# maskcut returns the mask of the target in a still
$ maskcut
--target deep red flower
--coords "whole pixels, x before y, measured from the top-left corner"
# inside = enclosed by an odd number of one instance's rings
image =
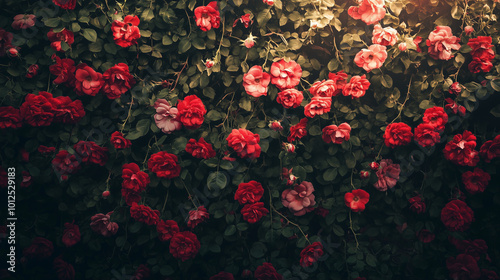
[[[315,189],[312,183],[306,181],[302,181],[302,183],[294,187],[294,189],[287,189],[282,192],[281,199],[283,206],[287,207],[295,216],[302,216],[309,212],[314,210],[313,206],[316,204],[315,200],[315,196],[313,193]]]
[[[88,162],[100,165],[100,166],[104,166],[108,159],[107,153],[108,149],[104,147],[101,147],[92,141],[80,141],[72,147],[80,157],[82,162]]]
[[[49,240],[45,238],[41,237],[35,237],[29,246],[23,249],[23,255],[28,259],[40,260],[45,259],[51,256],[54,250],[53,243]]]
[[[441,212],[441,219],[444,224],[449,231],[464,231],[468,229],[474,220],[474,214],[471,208],[464,202],[460,200],[452,200],[445,205]]]
[[[74,245],[80,241],[81,237],[79,227],[73,223],[65,223],[64,225],[64,229],[62,238],[62,242],[67,246],[65,247],[70,247]]]
[[[462,174],[462,181],[464,184],[467,191],[472,194],[480,193],[484,192],[485,189],[489,182],[491,178],[491,176],[486,172],[479,168],[475,168],[473,172],[471,171],[467,171]]]
[[[102,90],[106,96],[110,99],[114,99],[119,98],[123,94],[129,90],[136,82],[133,76],[130,74],[128,65],[124,63],[118,63],[104,72],[102,76],[104,82]]]
[[[75,278],[75,272],[74,267],[70,264],[64,261],[59,257],[55,259],[54,258],[53,265],[54,269],[56,272],[58,280],[74,280]]]
[[[209,214],[206,208],[202,205],[203,206],[199,206],[196,210],[193,210],[189,211],[189,216],[187,224],[189,228],[193,229],[194,228],[199,224],[209,218]]]
[[[259,144],[260,140],[259,134],[255,134],[248,130],[241,128],[239,129],[233,129],[226,139],[229,147],[235,150],[239,157],[243,158],[247,158],[254,159],[259,157],[261,152],[261,148]]]
[[[324,252],[323,249],[323,245],[319,242],[313,242],[313,243],[307,246],[301,251],[300,256],[300,265],[303,267],[308,267],[312,265],[313,263],[317,262],[320,257],[323,256]]]
[[[410,210],[411,210],[416,213],[424,213],[426,209],[426,205],[424,200],[422,200],[421,196],[416,196],[409,199],[408,200],[411,205],[410,206]]]
[[[345,141],[348,141],[350,138],[351,126],[347,123],[343,123],[338,126],[336,125],[330,125],[323,128],[322,133],[322,138],[324,142],[329,143],[340,144]]]
[[[353,76],[348,83],[344,86],[342,90],[342,94],[345,96],[350,96],[354,99],[355,98],[363,97],[370,86],[370,82],[366,79],[366,75],[361,75],[363,76]]]
[[[84,63],[80,63],[76,68],[75,77],[75,92],[79,95],[86,95],[93,96],[97,95],[104,84],[104,81],[101,73],[96,72],[95,70]]]
[[[282,60],[273,63],[270,70],[271,78],[271,83],[277,86],[281,90],[292,88],[296,86],[300,83],[300,79],[302,75],[302,69],[299,64],[292,60],[288,61]]]
[[[450,109],[454,114],[458,114],[457,113],[461,116],[465,116],[466,111],[465,107],[462,106],[457,104],[454,100],[450,98],[446,98],[445,101],[448,103],[445,105],[445,109]]]
[[[295,108],[301,105],[302,102],[304,97],[303,98],[303,93],[294,88],[290,88],[279,92],[276,101],[284,107],[288,109],[291,108]]]
[[[37,75],[39,70],[39,66],[37,64],[33,64],[29,66],[27,71],[26,76],[28,78],[32,78]]]
[[[344,201],[347,207],[348,207],[354,212],[360,212],[364,210],[365,209],[365,205],[369,202],[370,194],[365,191],[361,189],[356,189],[351,192],[349,192],[345,193],[344,197]]]
[[[234,21],[233,26],[234,28],[238,22],[239,21],[244,24],[245,28],[247,28],[251,25],[249,24],[253,24],[253,20],[250,18],[250,14],[247,13]]]
[[[460,253],[464,253],[473,257],[477,261],[479,261],[481,257],[482,256],[487,254],[488,248],[487,244],[486,244],[485,240],[480,239],[470,240],[462,240],[456,239],[452,236],[450,234],[449,239],[450,241],[456,248]]]
[[[454,82],[450,87],[448,91],[449,91],[450,95],[451,94],[459,95],[462,90],[462,88],[459,82]]]
[[[8,107],[0,107],[0,129],[11,128],[18,128],[22,127],[22,124],[23,118],[22,118],[20,110],[15,108],[11,106],[6,106]]]
[[[481,280],[499,280],[500,278],[495,271],[485,269],[481,269]]]
[[[149,278],[151,274],[151,272],[149,268],[146,265],[142,264],[136,269],[136,270],[133,276],[130,280],[144,280]]]
[[[150,171],[155,173],[158,177],[171,179],[179,176],[180,174],[181,167],[178,163],[178,159],[176,155],[168,153],[164,151],[159,152],[151,155],[150,159],[148,161],[148,168]]]
[[[435,234],[426,229],[422,229],[416,233],[417,237],[420,241],[424,243],[428,243],[434,240],[435,238]]]
[[[307,132],[306,127],[308,119],[306,118],[302,118],[299,123],[290,127],[290,134],[287,138],[288,143],[289,142],[292,142],[300,139],[307,135]]]
[[[254,203],[259,201],[262,197],[264,193],[264,190],[262,186],[259,182],[252,180],[250,181],[245,183],[245,182],[240,183],[234,197],[234,199],[238,201],[241,205],[249,203]]]
[[[99,213],[91,217],[91,221],[90,225],[91,229],[95,232],[97,232],[106,237],[112,236],[113,235],[117,232],[119,227],[117,223],[115,222],[111,222],[110,220],[110,216],[113,212],[110,212],[106,214]]]
[[[67,124],[75,124],[79,122],[86,114],[82,103],[80,100],[72,100],[67,96],[60,96],[50,100],[54,107],[53,109],[54,117],[53,122],[59,122]]]
[[[127,15],[123,21],[115,20],[113,21],[111,29],[112,30],[115,43],[120,46],[125,48],[126,47],[137,44],[137,41],[141,36],[138,26],[140,24],[140,20],[137,16]]]
[[[150,182],[150,179],[148,174],[140,170],[139,166],[135,163],[131,163],[127,164],[124,164],[122,168],[122,176],[123,180],[122,185],[123,188],[128,189],[134,192],[139,193],[145,190],[147,186]]]
[[[38,152],[43,153],[41,154],[46,154],[55,152],[56,147],[49,147],[42,145],[41,144],[38,148]]]
[[[116,131],[112,133],[110,140],[115,149],[123,149],[131,147],[131,142],[129,139],[125,139],[122,133],[118,131]]]
[[[76,70],[75,63],[72,59],[66,58],[62,59],[54,55],[54,59],[56,60],[56,64],[49,66],[49,72],[54,75],[58,77],[52,82],[55,84],[62,84],[64,83],[72,87],[74,86],[75,78],[75,74]]]
[[[261,266],[258,266],[254,272],[254,278],[257,280],[281,280],[283,279],[282,275],[278,273],[271,263],[264,262]]]
[[[480,149],[479,153],[485,162],[489,163],[494,159],[498,157],[500,157],[500,135],[497,135],[493,140],[489,140],[484,143],[480,148]]]
[[[126,188],[122,188],[121,190],[121,194],[125,201],[128,206],[132,206],[133,203],[139,203],[141,199],[140,193],[134,191]]]
[[[468,41],[467,45],[470,46],[472,50],[471,53],[472,56],[476,56],[475,55],[477,51],[490,49],[493,47],[492,42],[492,37],[490,36],[479,36],[476,38],[472,38]]]
[[[476,147],[476,136],[471,133],[471,132],[466,130],[462,134],[458,134],[454,136],[453,140],[447,143],[443,151],[445,158],[456,164],[464,166],[476,166],[479,161],[479,153],[473,149]]]
[[[331,108],[332,98],[328,97],[314,96],[311,100],[304,108],[304,113],[306,117],[312,118],[317,115],[322,115],[326,113],[330,112]]]
[[[64,29],[58,33],[54,33],[52,28],[47,34],[47,36],[51,43],[51,48],[57,51],[64,51],[62,46],[62,42],[64,42],[71,47],[71,46],[74,42],[74,33],[68,30],[69,29]]]
[[[430,124],[426,123],[423,123],[418,125],[415,129],[414,137],[417,142],[423,147],[428,147],[433,146],[441,140],[439,132],[435,130],[435,127]]]
[[[491,61],[489,60],[485,60],[484,58],[480,57],[474,57],[472,61],[468,64],[468,68],[471,73],[475,73],[486,72],[484,73],[490,72],[493,67],[493,65]]]
[[[198,158],[208,159],[216,156],[216,154],[211,144],[207,143],[204,139],[203,137],[198,140],[197,142],[195,139],[190,139],[187,144],[185,150],[193,156],[193,157]]]
[[[69,152],[65,150],[60,150],[53,160],[52,161],[52,165],[54,170],[59,176],[63,175],[72,174],[76,173],[81,167],[80,162],[76,159],[75,155],[69,154]]]
[[[176,258],[178,258],[184,261],[194,258],[198,252],[200,248],[200,243],[195,234],[186,230],[185,232],[179,232],[175,234],[170,241],[169,250],[172,255]]]
[[[423,121],[424,123],[432,125],[435,129],[436,131],[440,132],[444,131],[445,125],[447,123],[448,119],[448,115],[447,115],[442,107],[435,106],[430,108],[429,108],[424,112]]]
[[[446,266],[449,271],[449,275],[451,279],[464,280],[469,279],[473,280],[475,279],[479,279],[481,275],[480,270],[476,261],[472,256],[465,254],[460,254],[456,257],[449,257],[446,261]]]
[[[391,159],[382,159],[380,163],[380,167],[377,171],[376,174],[379,180],[374,184],[375,188],[381,191],[385,191],[389,188],[393,188],[396,184],[399,179],[401,169],[399,164],[394,164]]]
[[[157,225],[158,221],[159,221],[160,212],[157,210],[153,210],[149,207],[144,205],[140,205],[136,203],[133,203],[130,209],[130,214],[132,218],[140,222],[144,223],[148,225]]]
[[[73,10],[75,8],[77,0],[52,0],[54,4],[55,4],[60,7],[67,10]]]
[[[280,121],[270,121],[268,126],[270,126],[268,127],[275,131],[282,131],[283,129],[283,128]]]
[[[387,126],[385,132],[383,136],[384,138],[384,142],[387,147],[394,148],[398,146],[406,145],[410,143],[413,137],[413,135],[411,127],[404,123],[401,122],[397,123],[392,123]]]
[[[177,105],[178,113],[178,118],[186,128],[191,129],[195,129],[199,128],[202,124],[204,120],[204,116],[207,112],[203,103],[200,98],[195,95],[186,96],[184,100],[180,100]]]
[[[217,274],[209,278],[209,280],[234,280],[234,278],[233,274],[228,272],[222,271]]]
[[[20,114],[26,124],[37,127],[40,126],[47,126],[51,124],[53,120],[54,116],[54,110],[55,108],[52,102],[53,97],[51,93],[41,91],[38,95],[30,94],[27,95],[24,102],[20,107]]]
[[[218,6],[216,1],[212,1],[206,6],[199,6],[194,10],[195,16],[196,25],[203,31],[207,31],[213,28],[220,28],[220,14]]]
[[[173,220],[160,220],[157,225],[157,228],[158,236],[161,241],[169,241],[175,234],[179,232],[179,227],[177,223]]]
[[[262,217],[267,215],[269,212],[264,206],[264,202],[256,202],[251,204],[247,204],[242,208],[241,213],[244,220],[252,224],[258,222]]]

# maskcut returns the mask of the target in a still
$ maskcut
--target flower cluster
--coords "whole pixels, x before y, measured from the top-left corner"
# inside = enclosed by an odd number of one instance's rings
[[[234,197],[241,205],[244,205],[241,211],[242,216],[244,220],[252,224],[258,222],[261,218],[270,212],[264,207],[264,202],[259,202],[263,195],[264,191],[263,186],[258,182],[253,180],[246,183],[240,183]]]
[[[472,48],[471,54],[473,60],[469,63],[468,68],[471,73],[488,72],[492,69],[493,65],[492,62],[493,58],[494,60],[495,54],[493,50],[492,39],[490,36],[478,36],[480,37],[470,39],[467,44],[469,46]]]

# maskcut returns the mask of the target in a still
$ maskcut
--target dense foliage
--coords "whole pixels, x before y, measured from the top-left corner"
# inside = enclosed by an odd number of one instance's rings
[[[2,0],[0,23],[0,183],[3,198],[16,181],[16,272],[2,270],[1,274],[16,279],[269,279],[497,279],[500,248],[498,241],[500,193],[498,188],[500,83],[498,3],[493,1],[381,0],[344,1],[324,0],[225,0],[208,2],[194,0],[150,1]],[[10,229],[2,225],[1,247],[6,249]],[[8,215],[2,205],[2,224]]]

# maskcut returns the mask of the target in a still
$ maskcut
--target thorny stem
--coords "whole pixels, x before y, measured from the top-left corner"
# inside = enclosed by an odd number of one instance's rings
[[[170,91],[171,93],[174,89],[175,90],[176,87],[180,78],[180,76],[183,71],[186,67],[188,63],[188,59],[190,58],[186,58],[186,60],[183,64],[183,66],[179,73],[177,73],[177,77],[175,81],[175,83],[171,90]]]
[[[122,127],[120,131],[120,133],[122,133],[127,122],[131,115],[132,106],[134,102],[134,99],[132,95],[131,97],[130,105],[129,107],[128,114],[122,125],[121,125]]]
[[[356,249],[360,248],[359,247],[359,243],[357,238],[357,234],[354,230],[353,228],[353,224],[351,216],[352,211],[349,211],[349,220],[350,224],[349,228],[353,234],[355,239],[356,245]]]
[[[163,213],[165,209],[169,194],[169,190],[167,190],[166,198],[165,199],[162,209],[161,213],[163,214]]]
[[[353,189],[357,189],[356,188],[353,184],[353,178],[354,170],[353,168],[351,174],[350,179],[350,183]]]

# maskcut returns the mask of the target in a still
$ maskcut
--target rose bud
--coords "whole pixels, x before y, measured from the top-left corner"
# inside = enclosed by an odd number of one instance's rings
[[[295,147],[296,149],[295,145],[294,145],[290,143],[283,143],[283,146],[285,151],[290,153],[294,153],[295,151]]]
[[[12,47],[7,50],[7,54],[12,57],[17,57],[19,56],[19,52],[16,47]]]
[[[370,164],[370,168],[374,171],[378,170],[380,165],[378,164],[380,163],[375,162],[371,162]]]
[[[253,47],[255,43],[255,40],[254,39],[258,37],[254,37],[250,32],[250,35],[243,41],[243,45],[247,48],[249,49]]]
[[[272,6],[274,4],[274,0],[263,0],[263,3],[268,4],[266,5]]]
[[[471,26],[466,26],[464,29],[464,31],[468,37],[473,31],[474,33],[474,28]]]
[[[368,171],[360,171],[360,176],[362,179],[366,179],[369,178],[370,174],[370,172]]]
[[[405,43],[400,43],[398,46],[399,50],[404,52],[404,50],[405,52],[407,48],[407,44]]]
[[[107,198],[110,194],[110,192],[111,191],[107,190],[103,192],[102,195],[103,198]]]
[[[268,126],[273,130],[276,131],[282,131],[283,129],[283,128],[280,122],[278,121],[270,121]]]
[[[287,185],[290,186],[295,184],[295,181],[299,178],[295,176],[296,175],[291,174],[290,173],[289,178],[287,181]]]
[[[39,66],[36,64],[32,64],[34,65],[30,65],[26,74],[27,79],[28,78],[32,78],[38,74]]]
[[[241,275],[242,278],[251,278],[253,274],[252,271],[251,271],[247,269],[243,270],[243,271]]]
[[[319,22],[315,20],[311,20],[310,23],[310,28],[314,29],[318,28],[318,26]]]
[[[450,86],[449,91],[450,94],[454,94],[456,95],[460,94],[461,90],[462,90],[460,84],[457,82],[455,82]]]
[[[214,62],[210,59],[207,59],[205,63],[206,68],[208,69],[213,67],[214,66]]]

